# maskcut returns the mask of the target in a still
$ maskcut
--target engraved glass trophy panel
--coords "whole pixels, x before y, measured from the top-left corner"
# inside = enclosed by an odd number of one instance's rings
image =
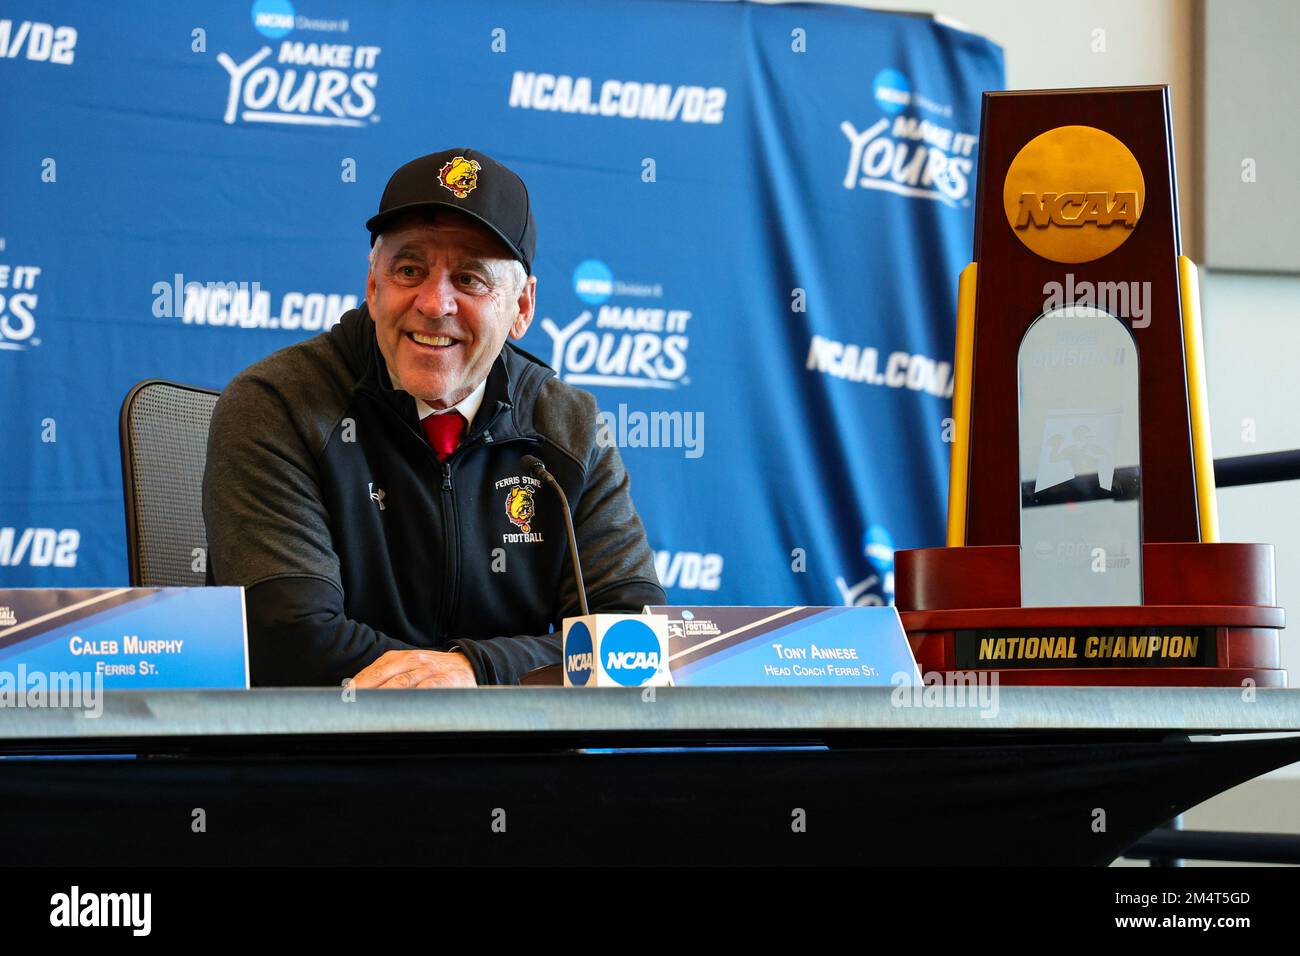
[[[1018,353],[1020,480],[1021,604],[1026,607],[1061,606],[1137,605],[1142,603],[1142,550],[1139,465],[1139,382],[1136,345],[1126,324],[1107,313],[1091,307],[1069,306],[1042,314],[1024,336]]]

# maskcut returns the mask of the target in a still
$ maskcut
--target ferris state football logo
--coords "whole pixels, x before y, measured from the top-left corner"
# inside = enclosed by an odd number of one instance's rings
[[[510,524],[517,528],[519,532],[509,532],[502,535],[503,543],[531,543],[544,541],[543,534],[532,530],[536,513],[535,508],[534,496],[541,483],[536,479],[528,476],[513,476],[499,480],[494,484],[497,490],[507,490],[504,503],[505,514]]]
[[[439,178],[442,185],[460,199],[464,199],[478,184],[478,173],[481,169],[481,165],[477,161],[469,160],[462,156],[457,155],[443,165],[439,173]]]
[[[533,489],[517,486],[509,492],[506,502],[506,511],[509,521],[525,533],[530,533],[531,523],[534,513]]]

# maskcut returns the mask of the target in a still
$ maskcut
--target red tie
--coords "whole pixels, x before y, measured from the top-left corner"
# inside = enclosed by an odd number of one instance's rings
[[[430,444],[440,461],[444,461],[457,449],[468,422],[459,411],[452,410],[441,414],[431,414],[422,419],[421,423]]]

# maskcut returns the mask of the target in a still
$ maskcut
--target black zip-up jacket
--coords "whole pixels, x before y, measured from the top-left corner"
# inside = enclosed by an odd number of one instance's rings
[[[223,392],[212,417],[203,490],[210,583],[246,587],[251,683],[276,686],[338,684],[392,649],[460,649],[470,659],[479,684],[512,684],[531,669],[560,661],[559,632],[562,618],[579,613],[559,498],[519,462],[528,453],[540,458],[565,490],[571,505],[591,611],[639,611],[643,605],[667,603],[617,448],[598,436],[595,397],[562,382],[548,366],[508,342],[489,373],[482,403],[460,447],[441,464],[424,438],[412,395],[393,388],[365,305],[325,333],[275,353],[240,373]]]

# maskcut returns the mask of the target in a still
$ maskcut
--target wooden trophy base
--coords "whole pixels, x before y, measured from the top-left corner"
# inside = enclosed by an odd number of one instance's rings
[[[1287,672],[1281,667],[1280,636],[1285,614],[1274,602],[1273,546],[1254,544],[1148,543],[1143,546],[1143,605],[1100,607],[1019,607],[1020,547],[1012,545],[917,549],[896,552],[896,605],[922,673],[980,672],[997,670],[1002,685],[1242,686],[1248,679],[1257,687],[1287,687]]]

